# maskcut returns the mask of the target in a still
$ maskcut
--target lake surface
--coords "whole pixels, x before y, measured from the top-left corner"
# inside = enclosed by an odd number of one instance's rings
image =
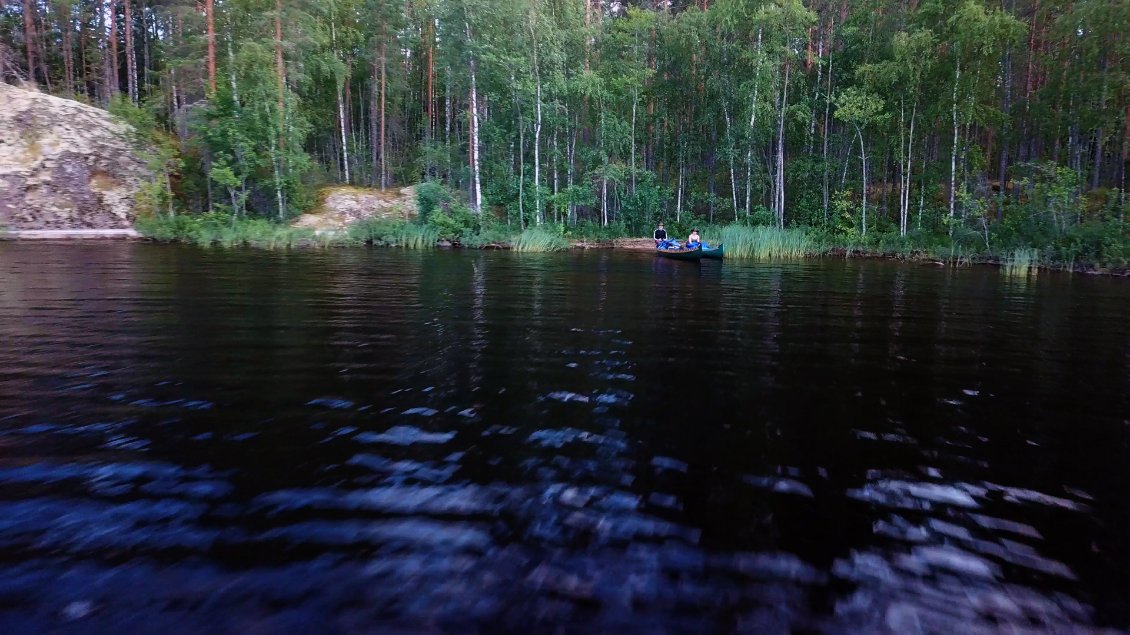
[[[210,250],[125,243],[54,245],[0,243],[0,632],[326,633],[580,633],[1125,631],[1130,622],[1130,281],[1043,273],[1031,281],[1010,280],[991,268],[948,269],[885,262],[828,260],[785,265],[657,261],[652,255],[605,251],[548,255],[380,250],[276,252]]]

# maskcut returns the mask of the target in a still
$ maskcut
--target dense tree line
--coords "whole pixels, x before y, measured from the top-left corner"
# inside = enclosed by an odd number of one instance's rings
[[[1130,145],[1130,2],[1119,0],[702,0],[688,1],[526,0],[8,0],[0,14],[0,63],[9,81],[31,81],[44,90],[105,106],[118,99],[135,104],[165,131],[176,150],[169,182],[180,209],[192,212],[211,208],[285,219],[310,204],[312,187],[327,182],[381,187],[436,179],[463,193],[471,213],[488,212],[519,226],[552,222],[590,222],[639,230],[658,217],[825,227],[842,233],[979,232],[1010,223],[1034,223],[1053,233],[1091,222],[1122,223]]]

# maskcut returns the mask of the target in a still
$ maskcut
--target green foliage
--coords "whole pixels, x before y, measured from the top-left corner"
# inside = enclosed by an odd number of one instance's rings
[[[1064,264],[1087,263],[1103,267],[1125,267],[1130,265],[1130,234],[1126,225],[1115,221],[1085,223],[1071,228],[1052,245],[1052,252],[1057,261]]]
[[[176,138],[162,129],[153,110],[153,103],[142,107],[137,106],[125,98],[119,96],[112,99],[109,106],[109,113],[132,127],[134,144],[154,178],[142,184],[135,200],[137,214],[142,217],[162,213],[172,214],[174,210],[174,196],[171,180],[182,172],[183,164]]]
[[[617,223],[604,226],[594,221],[584,221],[572,226],[563,226],[564,237],[595,242],[608,241],[622,237],[641,234],[650,236],[654,226],[648,227],[646,231],[630,234],[624,225]],[[674,229],[668,228],[669,235],[674,235]]]
[[[464,236],[473,232],[480,224],[480,219],[473,214],[466,206],[460,203],[455,203],[450,205],[444,210],[435,211],[428,215],[425,225],[434,229],[440,237],[450,240],[459,240]]]
[[[460,244],[464,247],[477,249],[489,246],[503,246],[512,245],[516,238],[514,233],[503,227],[493,227],[495,228],[485,229],[477,233],[468,233],[463,235],[460,239]]]
[[[444,209],[449,206],[453,199],[451,192],[441,183],[434,181],[426,181],[416,185],[417,205],[420,222],[428,222],[432,213],[439,209]]]

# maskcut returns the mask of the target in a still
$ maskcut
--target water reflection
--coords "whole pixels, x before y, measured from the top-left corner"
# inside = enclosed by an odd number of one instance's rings
[[[1121,317],[1129,292],[1120,281],[1044,276],[1019,286],[988,269],[948,270],[867,261],[761,265],[680,262],[606,252],[553,255],[368,250],[279,254],[116,245],[16,246],[0,250],[0,617],[5,632],[162,630],[171,632],[424,631],[827,632],[1079,631],[1130,627],[1127,609],[1128,373],[1130,332]]]

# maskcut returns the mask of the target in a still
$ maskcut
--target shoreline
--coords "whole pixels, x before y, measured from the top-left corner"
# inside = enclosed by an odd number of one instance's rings
[[[15,241],[27,240],[32,241],[72,241],[95,240],[142,240],[146,238],[132,227],[122,229],[69,229],[47,230],[0,230],[0,240]]]
[[[162,244],[192,244],[191,242],[178,240],[163,240],[145,235],[132,228],[112,229],[13,230],[0,231],[0,241],[56,243],[99,241],[141,241]],[[1001,267],[1005,264],[998,258],[990,256],[967,256],[962,259],[947,261],[925,253],[872,252],[843,247],[831,247],[827,251],[804,256],[804,260],[825,258],[895,260],[923,266],[956,267],[979,265]],[[617,238],[608,240],[579,240],[571,242],[566,251],[578,250],[603,249],[637,252],[649,252],[654,250],[651,238]],[[1090,263],[1079,263],[1070,267],[1057,267],[1050,265],[1032,266],[1035,271],[1047,271],[1096,276],[1130,277],[1130,268],[1103,268]],[[491,243],[476,248],[448,241],[440,241],[432,248],[439,249],[497,250],[509,251],[513,248],[509,244]],[[344,244],[320,244],[316,241],[302,241],[291,246],[301,249],[321,249],[351,246]],[[381,246],[368,241],[358,246]]]

